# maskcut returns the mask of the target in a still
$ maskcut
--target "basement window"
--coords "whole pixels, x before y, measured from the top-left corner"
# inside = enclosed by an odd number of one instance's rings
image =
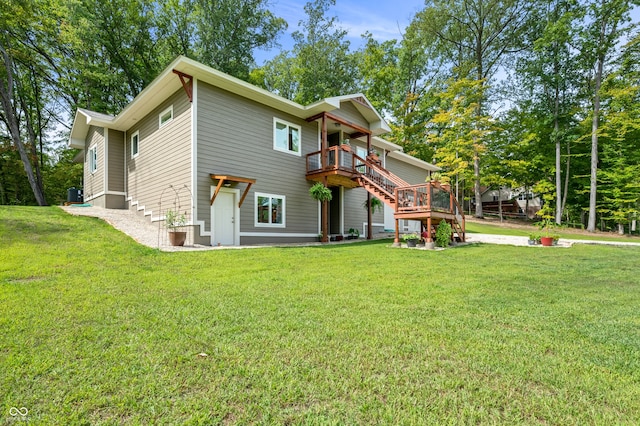
[[[255,227],[274,227],[285,228],[285,196],[259,193],[255,193],[256,209],[256,214]]]

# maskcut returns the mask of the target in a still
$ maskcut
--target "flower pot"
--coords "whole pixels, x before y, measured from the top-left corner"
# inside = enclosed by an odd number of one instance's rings
[[[183,246],[186,240],[186,231],[171,231],[167,234],[169,234],[169,240],[171,245],[174,246]]]
[[[541,242],[542,246],[552,246],[553,244],[553,237],[541,237]]]
[[[529,239],[528,241],[528,245],[535,245],[537,244],[537,240],[533,239]]]
[[[407,240],[407,247],[416,247],[417,243],[418,240],[414,239],[410,239],[412,240]]]

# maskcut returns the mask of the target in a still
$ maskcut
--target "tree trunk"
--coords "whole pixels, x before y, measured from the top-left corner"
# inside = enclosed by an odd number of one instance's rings
[[[478,152],[475,149],[474,154],[474,189],[476,201],[475,210],[475,217],[479,218],[483,218],[483,213],[481,196],[480,183],[480,161]]]
[[[555,88],[554,117],[554,133],[555,145],[556,183],[556,211],[555,220],[556,224],[560,225],[562,220],[562,191],[561,156],[561,140],[558,133],[559,133],[559,89],[558,84],[556,81]],[[557,68],[557,63],[553,66]],[[557,76],[557,69],[556,73]]]
[[[26,148],[21,139],[20,128],[17,114],[15,113],[14,106],[17,102],[14,96],[13,64],[12,60],[4,46],[0,45],[0,49],[6,74],[0,78],[0,100],[9,132],[13,143],[18,150],[29,182],[37,202],[41,206],[47,205],[42,189],[35,176],[30,158]]]
[[[564,212],[566,207],[567,200],[567,196],[569,184],[570,170],[571,147],[570,142],[567,142],[567,157],[565,171],[565,177],[563,194],[562,205],[562,212]]]
[[[600,102],[600,90],[605,57],[601,55],[598,60],[595,80],[593,110],[592,131],[591,158],[590,192],[589,203],[589,212],[587,230],[589,232],[596,232],[597,179],[598,161],[598,132],[599,124]]]

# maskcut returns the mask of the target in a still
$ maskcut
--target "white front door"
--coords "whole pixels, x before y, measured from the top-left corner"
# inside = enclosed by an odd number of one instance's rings
[[[239,210],[237,207],[237,190],[230,190],[221,188],[213,204],[211,212],[212,229],[211,246],[226,246],[240,244],[235,240],[238,233],[239,225]]]

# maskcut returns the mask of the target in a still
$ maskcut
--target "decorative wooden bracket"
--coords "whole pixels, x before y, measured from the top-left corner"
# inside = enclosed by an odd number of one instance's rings
[[[193,102],[193,76],[184,73],[173,69],[172,71],[179,76],[180,79],[183,87],[188,97],[190,102]]]
[[[211,179],[218,180],[218,184],[210,201],[210,205],[213,204],[222,186],[227,182],[246,183],[247,187],[243,193],[238,204],[238,208],[240,208],[244,201],[248,193],[250,188],[256,181],[255,179],[240,177],[225,175],[218,175],[210,174]]]

